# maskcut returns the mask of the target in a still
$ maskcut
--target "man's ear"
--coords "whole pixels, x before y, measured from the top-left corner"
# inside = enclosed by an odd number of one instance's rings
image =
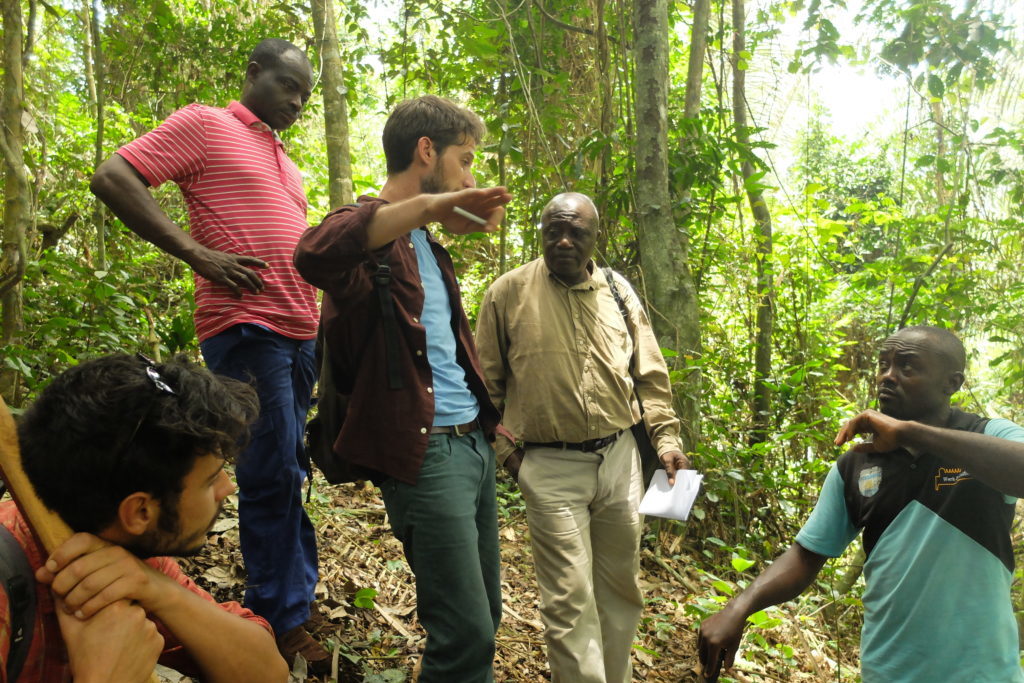
[[[959,371],[950,372],[947,378],[947,395],[951,396],[960,390],[965,380],[964,373]]]
[[[431,166],[436,156],[436,149],[432,140],[426,136],[422,136],[417,141],[415,156],[419,161],[428,166]]]
[[[249,62],[246,69],[246,82],[251,81],[255,79],[258,74],[262,71],[262,67],[259,63],[255,62]]]
[[[159,503],[151,494],[143,492],[135,492],[123,499],[118,507],[118,520],[124,532],[134,536],[140,535],[154,526],[159,514]]]

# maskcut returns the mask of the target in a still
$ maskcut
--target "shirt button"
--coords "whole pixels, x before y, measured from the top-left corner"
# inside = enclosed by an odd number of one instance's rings
[[[415,246],[411,241],[408,246],[413,249],[415,248]]]
[[[416,354],[417,356],[421,356],[423,355],[423,351],[421,350],[416,350]]]
[[[426,393],[433,393],[433,391],[432,387],[427,387],[426,391],[428,392]]]
[[[415,323],[419,323],[419,319],[415,317],[411,320]]]
[[[426,429],[428,428],[424,427],[420,429],[421,434],[426,434],[428,430]]]
[[[591,426],[590,429],[591,431],[595,431],[596,430],[596,426]]]

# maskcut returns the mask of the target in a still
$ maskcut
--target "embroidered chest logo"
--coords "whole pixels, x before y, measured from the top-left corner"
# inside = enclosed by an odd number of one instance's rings
[[[858,487],[861,495],[865,497],[872,497],[878,492],[882,479],[882,469],[878,466],[871,466],[861,470],[858,482]]]
[[[965,480],[972,479],[971,475],[961,468],[943,468],[939,467],[935,477],[935,490],[939,491],[941,487],[954,486]]]

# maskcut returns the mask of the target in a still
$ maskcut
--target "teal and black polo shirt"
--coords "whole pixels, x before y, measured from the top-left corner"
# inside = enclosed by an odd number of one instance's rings
[[[1002,494],[974,479],[967,471],[950,467],[930,452],[914,456],[902,449],[884,454],[845,453],[830,470],[815,509],[795,540],[805,549],[824,556],[838,557],[861,531],[867,560],[865,565],[864,624],[860,646],[863,683],[1024,683],[1019,656],[1018,633],[1009,594],[1014,564],[1010,533],[1016,499]],[[1006,419],[990,420],[953,409],[947,427],[1024,442],[1024,429]]]

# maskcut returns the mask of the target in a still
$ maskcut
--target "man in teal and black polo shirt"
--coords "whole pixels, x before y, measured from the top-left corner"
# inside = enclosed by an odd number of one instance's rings
[[[945,329],[921,326],[904,328],[883,342],[878,359],[877,387],[880,412],[868,410],[848,421],[835,440],[839,446],[861,433],[871,436],[840,457],[828,475],[814,511],[792,545],[743,592],[702,623],[698,646],[705,679],[715,682],[723,665],[732,666],[747,617],[768,606],[793,599],[811,584],[828,557],[838,557],[861,531],[865,553],[864,623],[861,646],[862,679],[866,683],[1003,683],[1024,681],[1019,659],[1018,632],[1009,595],[1014,562],[1010,534],[1015,498],[1024,495],[1024,429],[1007,420],[982,418],[950,407],[950,398],[964,382],[965,352],[961,341]]]

